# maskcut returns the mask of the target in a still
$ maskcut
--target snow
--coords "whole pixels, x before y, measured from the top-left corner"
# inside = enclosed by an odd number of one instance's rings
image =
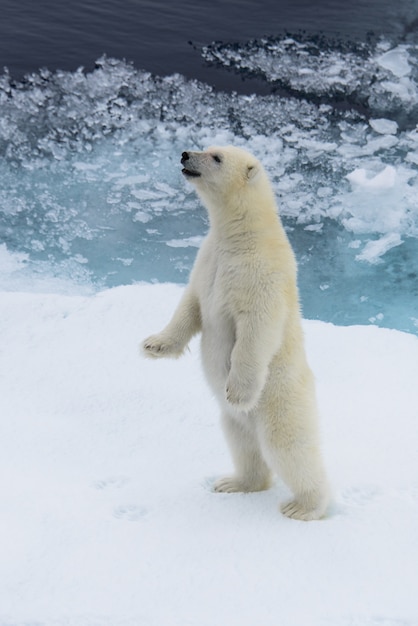
[[[14,255],[10,254],[7,248],[6,244],[2,243],[0,246],[0,276],[5,276],[7,277],[11,274],[20,270],[24,266],[28,259],[28,255],[24,253],[15,253]]]
[[[214,479],[232,465],[218,422],[217,407],[201,373],[197,340],[179,361],[150,362],[138,357],[138,341],[165,325],[182,291],[178,285],[143,285],[116,288],[87,296],[2,291],[0,301],[0,422],[2,450],[0,457],[0,626],[251,626],[258,624],[265,626],[410,626],[418,623],[416,592],[418,565],[418,389],[417,382],[418,338],[401,332],[370,327],[338,327],[320,322],[305,321],[308,356],[317,380],[325,458],[335,490],[335,500],[325,521],[305,523],[286,519],[278,513],[278,505],[288,494],[279,479],[271,490],[254,494],[215,494],[210,490]]]

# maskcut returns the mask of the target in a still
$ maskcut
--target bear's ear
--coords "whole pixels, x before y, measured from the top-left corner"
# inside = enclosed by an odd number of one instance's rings
[[[253,181],[257,176],[259,172],[259,168],[256,164],[252,164],[247,166],[246,176],[248,181]]]

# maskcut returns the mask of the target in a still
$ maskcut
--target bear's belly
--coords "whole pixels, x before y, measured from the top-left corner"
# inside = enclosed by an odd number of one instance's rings
[[[213,391],[220,401],[225,400],[225,385],[230,370],[231,354],[235,341],[235,335],[234,326],[232,320],[223,319],[219,317],[213,320],[203,320],[202,328],[201,343],[202,363],[207,380]]]

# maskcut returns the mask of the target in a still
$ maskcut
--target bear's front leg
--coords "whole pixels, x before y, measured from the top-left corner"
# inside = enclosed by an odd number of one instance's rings
[[[142,351],[145,356],[152,358],[161,358],[168,357],[177,358],[182,355],[190,340],[201,328],[201,320],[199,303],[189,287],[185,292],[170,322],[163,331],[147,338],[142,344]]]
[[[225,388],[226,398],[230,405],[239,410],[248,411],[255,407],[261,395],[267,379],[270,361],[279,347],[281,336],[281,328],[283,324],[280,313],[275,315],[264,313],[264,315],[256,309],[246,314],[239,315],[236,320],[236,340],[231,355],[231,365]],[[263,309],[268,311],[268,307],[264,305]]]

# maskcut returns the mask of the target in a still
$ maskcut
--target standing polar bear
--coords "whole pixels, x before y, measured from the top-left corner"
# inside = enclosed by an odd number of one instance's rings
[[[179,357],[195,334],[201,331],[201,348],[204,371],[221,407],[223,426],[235,465],[235,474],[221,478],[214,486],[216,492],[247,492],[263,490],[270,486],[272,471],[278,473],[293,491],[294,499],[282,505],[281,510],[287,517],[303,520],[319,519],[324,515],[328,502],[328,485],[320,453],[314,381],[305,356],[297,287],[295,258],[277,213],[273,191],[264,169],[252,155],[236,147],[211,147],[205,152],[182,152],[183,175],[195,186],[209,213],[210,229],[197,256],[188,285],[171,321],[161,332],[146,339],[142,349],[148,357]]]

